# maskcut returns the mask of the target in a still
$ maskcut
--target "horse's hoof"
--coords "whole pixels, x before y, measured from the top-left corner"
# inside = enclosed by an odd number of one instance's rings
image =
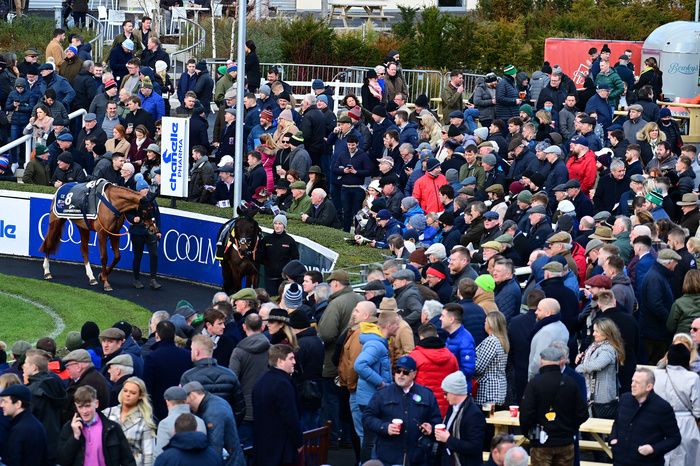
[[[104,287],[104,291],[107,292],[112,292],[113,290],[113,289],[110,284],[105,284]]]
[[[89,282],[90,286],[96,286],[98,284],[97,280],[93,278],[94,279],[90,279]]]
[[[50,280],[53,279],[52,275],[50,273],[46,273],[43,278],[46,280]]]

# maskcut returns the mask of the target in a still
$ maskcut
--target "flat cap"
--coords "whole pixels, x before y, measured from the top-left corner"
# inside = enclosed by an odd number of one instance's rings
[[[528,215],[533,214],[546,214],[546,209],[544,206],[540,205],[536,205],[536,206],[531,207],[527,212]]]
[[[128,354],[122,354],[115,357],[106,363],[107,366],[114,365],[119,365],[129,367],[133,367],[133,361],[132,357]]]
[[[112,327],[104,330],[98,335],[100,339],[123,340],[125,339],[125,332],[120,329]]]
[[[585,281],[586,286],[602,288],[607,289],[612,289],[612,282],[610,278],[605,275],[600,274],[592,277]]]
[[[680,261],[681,257],[677,252],[672,249],[668,248],[659,251],[657,258],[661,260],[671,260]]]
[[[562,273],[564,269],[562,264],[558,262],[554,261],[551,261],[544,265],[543,268],[544,270],[556,273]]]
[[[233,294],[230,298],[232,302],[239,300],[245,300],[252,301],[257,299],[257,294],[253,288],[244,288]]]
[[[567,244],[571,243],[572,239],[570,234],[565,232],[557,232],[548,238],[546,241],[548,244],[559,243],[567,243]]]
[[[198,381],[191,381],[186,384],[182,387],[185,391],[188,395],[189,394],[196,391],[202,392],[206,391],[205,390],[202,384]]]
[[[76,350],[72,351],[66,355],[63,359],[64,363],[72,362],[76,362],[91,363],[92,361],[91,357],[87,350],[81,349]]]
[[[188,392],[183,388],[178,386],[173,386],[166,389],[163,396],[165,400],[172,401],[186,401]]]

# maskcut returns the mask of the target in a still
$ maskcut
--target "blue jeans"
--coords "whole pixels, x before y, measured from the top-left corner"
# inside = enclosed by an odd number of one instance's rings
[[[343,204],[341,198],[341,185],[337,183],[332,179],[330,182],[330,192],[331,200],[336,210],[338,216],[340,219],[342,214]]]
[[[238,428],[239,440],[243,448],[246,448],[253,445],[253,441],[252,432],[253,422],[244,420]]]
[[[322,387],[322,397],[321,418],[323,422],[330,420],[332,424],[331,441],[336,441],[340,439],[342,432],[340,420],[339,388],[335,383],[335,377],[324,377],[321,379]]]
[[[24,126],[11,124],[10,127],[10,142],[14,141],[21,137],[23,132]],[[10,153],[10,163],[18,163],[20,159],[20,155],[24,153],[23,144],[12,149]],[[28,161],[26,158],[26,153],[24,158],[25,166]]]
[[[375,432],[368,430],[365,434],[362,440],[361,445],[361,453],[360,458],[363,463],[372,459],[375,457],[374,452],[375,447],[378,436]],[[363,414],[367,409],[367,405],[358,405],[359,411]]]
[[[359,211],[362,206],[362,203],[365,197],[365,191],[359,187],[342,187],[341,193],[343,216],[343,231],[350,232],[355,214]]]
[[[300,422],[303,432],[313,430],[321,427],[320,414],[320,409],[308,409],[302,408],[301,411]]]
[[[356,401],[356,393],[350,393],[350,406],[354,428],[359,438],[361,443],[363,442],[364,434],[362,420],[362,413],[359,406]]]

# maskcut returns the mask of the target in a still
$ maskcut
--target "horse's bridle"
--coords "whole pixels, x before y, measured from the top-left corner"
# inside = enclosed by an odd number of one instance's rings
[[[241,254],[240,246],[248,246],[248,238],[242,237],[239,243],[238,238],[234,235],[233,240],[234,238],[233,246],[240,259],[242,260],[244,259],[243,254]],[[252,260],[255,261],[256,259],[256,255],[259,242],[259,237],[255,235],[255,239],[250,242],[254,242],[254,246],[252,250],[249,247],[244,253],[247,258],[248,257],[252,256]]]

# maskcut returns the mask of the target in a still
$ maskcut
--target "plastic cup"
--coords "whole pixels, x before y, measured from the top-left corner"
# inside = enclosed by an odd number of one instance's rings
[[[489,403],[482,405],[482,411],[485,417],[489,418],[490,416],[491,418],[491,404],[487,404]]]
[[[403,420],[398,418],[394,418],[396,419],[392,419],[392,424],[396,425],[399,429],[400,432],[402,430]]]
[[[526,96],[526,92],[524,91],[520,91],[519,93],[519,97],[520,99],[524,99]]]
[[[444,424],[437,424],[434,426],[434,430],[437,431],[442,431],[446,430],[446,425]]]
[[[510,416],[514,418],[517,418],[519,415],[519,406],[515,405],[510,405],[509,408]]]

